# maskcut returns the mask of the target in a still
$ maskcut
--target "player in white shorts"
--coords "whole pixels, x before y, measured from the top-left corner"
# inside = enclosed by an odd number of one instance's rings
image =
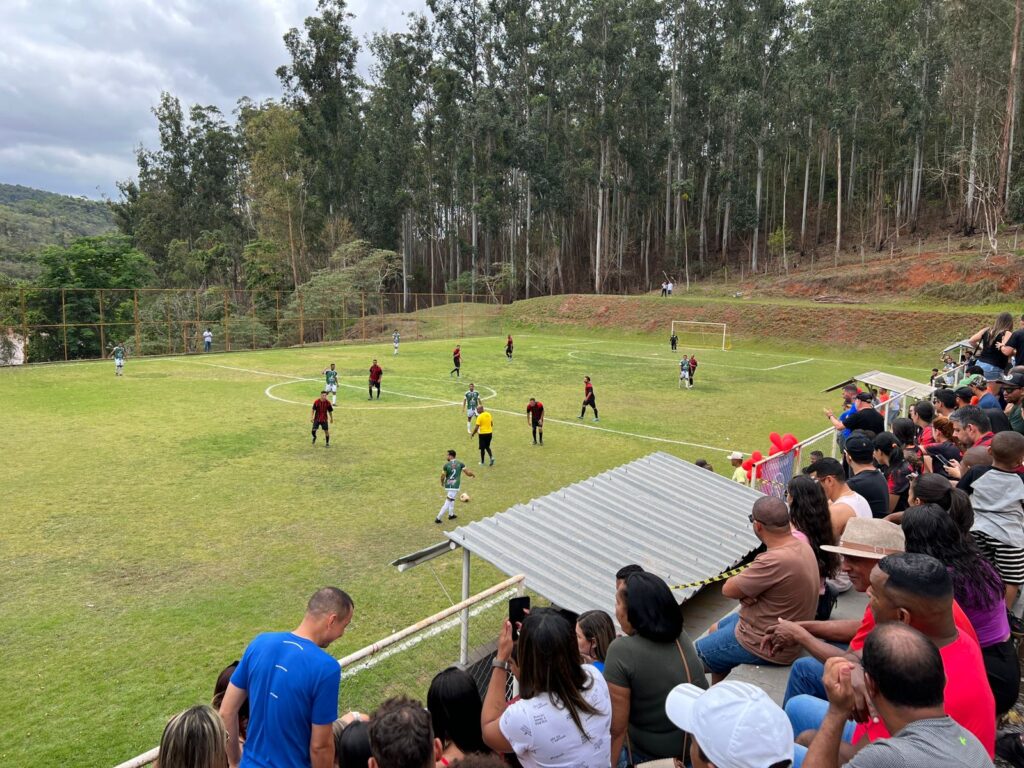
[[[480,403],[480,395],[479,391],[475,390],[475,385],[470,382],[469,389],[465,394],[463,404],[466,408],[467,424],[467,432],[471,432],[477,413],[477,408]]]
[[[336,366],[333,362],[328,370],[327,368],[323,373],[325,377],[325,391],[331,393],[332,397],[332,404],[336,404],[336,400],[338,385],[338,373],[336,370]]]
[[[115,375],[119,376],[123,374],[126,352],[124,346],[119,343],[111,352],[115,362]]]
[[[397,329],[393,333],[393,341],[394,355],[398,355],[399,351],[400,335]]]

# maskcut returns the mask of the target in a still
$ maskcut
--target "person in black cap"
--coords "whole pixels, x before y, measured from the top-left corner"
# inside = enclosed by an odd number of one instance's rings
[[[864,430],[876,435],[884,431],[884,417],[874,406],[873,397],[870,392],[865,391],[857,394],[854,400],[857,410],[841,421],[837,419],[831,409],[825,409],[825,414],[830,421],[837,430],[849,429],[851,433],[856,430]]]
[[[1024,402],[1024,373],[1011,372],[1011,374],[1001,379],[1001,386],[1003,398],[1008,403],[1006,412],[1011,429],[1024,435],[1024,412],[1022,412],[1022,402]],[[1018,353],[1018,357],[1024,356],[1024,351]]]
[[[873,461],[874,443],[863,432],[859,431],[852,434],[846,441],[844,453],[849,468],[847,486],[867,500],[874,518],[885,518],[889,513],[889,495],[888,486],[885,476],[875,465]]]

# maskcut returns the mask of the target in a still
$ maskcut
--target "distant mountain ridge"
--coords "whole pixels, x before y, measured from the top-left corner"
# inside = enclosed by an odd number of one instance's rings
[[[28,279],[34,278],[39,272],[36,258],[40,250],[50,245],[64,245],[79,237],[101,234],[115,230],[114,218],[106,203],[39,190],[24,186],[0,183],[0,272],[12,277]]]

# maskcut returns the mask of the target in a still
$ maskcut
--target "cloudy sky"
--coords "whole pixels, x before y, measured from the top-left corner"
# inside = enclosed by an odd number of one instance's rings
[[[156,142],[155,121],[150,110],[164,90],[178,96],[186,107],[194,103],[215,104],[228,114],[243,94],[257,100],[282,93],[274,71],[287,60],[282,37],[289,27],[301,27],[304,18],[314,12],[317,0],[0,0],[0,182],[21,184],[62,193],[95,197],[116,195],[115,181],[134,175],[134,148],[141,143],[152,148]],[[349,0],[353,29],[364,44],[361,65],[366,72],[365,38],[373,32],[405,28],[404,12],[425,10],[425,0]]]

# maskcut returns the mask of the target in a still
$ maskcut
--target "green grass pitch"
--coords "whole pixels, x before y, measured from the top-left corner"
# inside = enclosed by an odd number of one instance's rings
[[[0,765],[113,765],[155,745],[169,715],[210,696],[216,675],[257,632],[295,627],[309,592],[328,583],[351,592],[358,608],[349,633],[330,650],[339,657],[452,604],[460,589],[461,558],[452,555],[400,575],[388,562],[442,539],[433,519],[443,500],[438,478],[446,449],[454,447],[478,476],[463,483],[473,500],[457,507],[461,523],[479,519],[656,450],[710,461],[721,474],[729,472],[725,451],[767,449],[769,431],[807,436],[827,426],[820,409],[839,400],[820,391],[852,374],[878,368],[925,381],[932,363],[925,352],[911,359],[882,348],[852,352],[750,341],[729,351],[697,350],[700,363],[694,391],[677,389],[678,359],[668,350],[668,331],[655,337],[528,329],[516,334],[515,359],[506,362],[503,336],[464,339],[462,380],[450,378],[452,341],[404,341],[396,358],[389,343],[128,361],[124,377],[115,379],[112,361],[0,370],[0,487],[2,491],[0,626],[5,692],[0,709]],[[369,709],[387,692],[403,690],[422,695],[431,676],[456,655],[457,631],[438,649],[425,648],[342,682],[341,707]],[[495,415],[495,467],[480,467],[458,403],[470,380],[477,384]],[[310,445],[309,411],[331,361],[343,375],[330,447]],[[533,447],[523,410],[530,395],[545,402],[548,417],[543,448]],[[602,420],[577,421],[584,373],[592,376]],[[375,356],[384,368],[382,400],[367,403],[366,371]],[[476,592],[503,578],[484,563],[475,560],[472,587]],[[477,621],[472,642],[490,640],[496,624]]]

